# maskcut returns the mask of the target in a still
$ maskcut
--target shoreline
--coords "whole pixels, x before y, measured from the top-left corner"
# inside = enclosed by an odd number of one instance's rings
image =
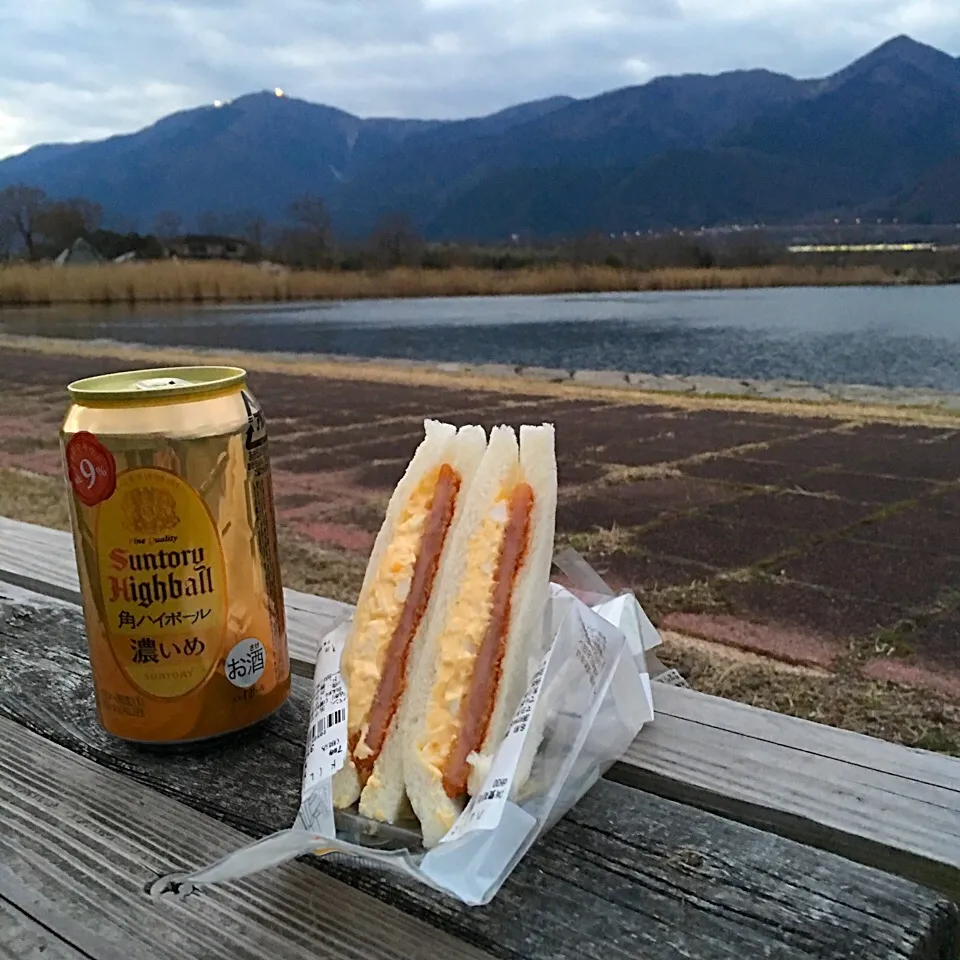
[[[864,418],[930,422],[939,418],[948,423],[960,416],[960,392],[908,387],[884,387],[865,384],[819,384],[790,380],[737,379],[712,376],[659,375],[640,372],[589,369],[579,370],[498,364],[423,361],[384,357],[372,358],[333,354],[281,352],[252,352],[193,346],[162,346],[108,339],[77,339],[0,334],[0,346],[32,352],[112,357],[150,365],[160,356],[165,363],[189,363],[199,357],[228,361],[252,370],[303,373],[347,379],[379,379],[393,382],[444,383],[463,380],[501,392],[599,396],[611,397],[619,402],[652,397],[686,405],[805,414],[815,411],[823,415],[849,416],[853,407]]]
[[[276,264],[248,264],[220,261],[148,261],[58,267],[50,264],[13,264],[0,266],[0,308],[157,304],[258,303],[305,301],[424,298],[515,295],[540,296],[571,294],[765,289],[789,287],[912,286],[948,285],[957,278],[921,266],[904,264],[894,270],[876,265],[781,264],[749,267],[667,267],[645,270],[597,265],[560,264],[504,270],[469,267],[435,269],[400,267],[378,272],[335,270],[294,271]]]

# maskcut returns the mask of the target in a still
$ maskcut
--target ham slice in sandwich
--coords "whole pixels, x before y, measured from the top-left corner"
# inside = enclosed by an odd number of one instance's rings
[[[425,847],[433,847],[453,825],[468,797],[479,791],[492,757],[504,737],[545,645],[545,615],[553,550],[557,489],[554,426],[521,426],[518,439],[512,427],[495,427],[457,520],[434,586],[429,615],[413,655],[413,667],[399,718],[404,780],[408,798],[421,824]]]
[[[486,448],[486,434],[480,426],[460,427],[429,420],[425,422],[425,436],[390,499],[384,522],[375,542],[362,585],[351,630],[342,653],[340,671],[347,690],[348,749],[344,765],[333,777],[334,806],[341,810],[359,801],[360,815],[392,823],[407,810],[398,719],[402,705],[409,692],[411,669],[435,610],[438,574],[449,558],[453,538]]]

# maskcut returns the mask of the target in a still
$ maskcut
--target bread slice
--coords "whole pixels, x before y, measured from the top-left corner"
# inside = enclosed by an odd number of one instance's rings
[[[531,485],[535,492],[528,555],[517,577],[505,655],[492,716],[481,749],[474,754],[467,792],[472,796],[480,790],[494,753],[503,739],[529,683],[544,653],[548,640],[547,605],[554,547],[558,481],[555,453],[555,436],[553,425],[533,426],[522,425],[520,429],[520,477]],[[525,758],[526,770],[513,785],[515,790],[529,773],[529,758]]]
[[[464,806],[466,795],[450,797],[443,783],[443,768],[458,734],[478,650],[489,619],[489,601],[501,542],[489,534],[501,520],[500,533],[507,519],[503,494],[525,481],[535,491],[526,551],[512,588],[510,621],[490,722],[468,783],[468,792],[476,790],[482,780],[481,767],[498,746],[529,681],[532,665],[541,657],[545,635],[544,623],[554,536],[557,485],[553,426],[521,427],[520,443],[511,427],[495,427],[450,545],[450,553],[440,573],[432,616],[413,663],[413,673],[400,718],[404,777],[410,802],[421,823],[425,847],[434,846],[452,826]]]
[[[385,667],[387,648],[403,603],[403,588],[408,589],[419,545],[419,528],[408,518],[402,530],[398,527],[412,498],[421,496],[423,480],[448,463],[460,477],[460,486],[431,595],[407,651],[405,681],[400,702],[366,784],[363,780],[352,749],[333,779],[334,806],[339,809],[348,808],[359,799],[361,815],[392,823],[404,812],[404,784],[397,723],[409,686],[411,667],[432,617],[438,581],[486,445],[485,432],[479,426],[456,427],[427,419],[424,438],[391,496],[383,523],[375,541],[362,584],[353,623],[341,657],[340,671],[348,693],[348,727],[351,746],[362,750],[372,700]],[[396,555],[400,543],[411,547]],[[384,610],[395,614],[391,623]]]

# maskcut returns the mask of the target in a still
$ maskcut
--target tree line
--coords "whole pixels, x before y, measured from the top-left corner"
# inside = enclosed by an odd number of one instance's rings
[[[7,256],[18,243],[29,260],[41,259],[49,247],[57,247],[57,253],[79,236],[91,234],[99,228],[103,217],[103,210],[99,205],[82,198],[72,198],[61,200],[49,198],[42,189],[17,183],[0,191],[0,255]]]
[[[348,268],[420,266],[426,246],[407,215],[400,213],[386,213],[363,243],[336,243],[330,218],[322,198],[308,194],[291,201],[285,224],[271,224],[259,213],[242,211],[233,214],[205,213],[196,218],[195,229],[188,231],[177,213],[163,211],[155,217],[151,231],[142,234],[135,229],[105,229],[103,206],[80,197],[61,199],[49,197],[43,189],[25,184],[14,184],[0,191],[0,261],[16,255],[34,261],[55,257],[78,238],[84,238],[105,257],[113,258],[132,252],[142,259],[161,258],[174,240],[187,234],[223,236],[245,241],[248,260],[270,260],[301,268]]]
[[[349,241],[336,237],[323,199],[309,193],[290,202],[284,224],[272,224],[256,211],[200,214],[191,233],[240,239],[246,243],[246,260],[269,260],[296,268],[353,270],[386,269],[402,266],[435,269],[459,267],[505,270],[570,263],[642,270],[663,267],[702,267],[772,262],[762,237],[723,253],[701,242],[679,236],[615,238],[600,234],[564,241],[513,240],[502,244],[450,243],[425,243],[409,216],[401,212],[386,212],[363,241]],[[159,212],[147,234],[131,229],[108,229],[103,226],[103,207],[84,198],[55,199],[36,187],[20,184],[0,190],[0,261],[15,255],[34,261],[55,257],[79,237],[88,240],[103,256],[112,259],[133,251],[139,259],[161,259],[174,241],[188,233],[180,216],[173,212]]]
[[[384,213],[366,238],[356,241],[336,237],[323,198],[308,193],[290,202],[283,223],[270,223],[257,211],[200,214],[190,232],[176,212],[161,212],[155,217],[150,232],[140,233],[133,226],[105,228],[103,207],[83,197],[53,198],[35,186],[16,184],[0,190],[0,262],[14,257],[37,261],[53,258],[82,236],[103,256],[110,259],[131,253],[144,260],[166,257],[172,243],[187,233],[225,237],[245,241],[245,259],[255,262],[267,260],[300,269],[379,270],[404,266],[438,270],[459,267],[506,270],[570,264],[645,271],[661,268],[750,267],[799,262],[787,252],[785,238],[758,229],[732,235],[705,235],[672,231],[657,235],[620,235],[595,234],[563,240],[543,240],[515,237],[498,245],[469,242],[425,243],[409,216],[401,212]],[[960,278],[960,249],[948,246],[933,254],[861,257],[819,256],[808,260],[808,264],[839,266],[870,260],[895,273],[909,266],[929,270],[946,279]]]

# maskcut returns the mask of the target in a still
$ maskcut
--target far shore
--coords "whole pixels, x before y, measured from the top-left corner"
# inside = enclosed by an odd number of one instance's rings
[[[912,268],[896,274],[876,265],[848,266],[779,265],[730,268],[667,268],[642,271],[590,265],[559,265],[511,270],[498,270],[457,267],[447,269],[399,268],[377,272],[289,270],[275,265],[164,260],[138,263],[69,266],[14,264],[0,267],[0,307],[178,303],[207,303],[371,299],[737,289],[801,286],[862,286],[939,283],[937,275]]]
[[[590,398],[626,403],[667,401],[678,407],[809,416],[813,411],[817,416],[956,427],[960,413],[960,393],[912,387],[883,387],[856,383],[817,384],[781,379],[730,379],[705,375],[680,376],[609,370],[571,370],[489,363],[471,364],[378,357],[374,358],[328,354],[238,351],[223,347],[152,345],[101,339],[94,341],[32,335],[0,334],[0,350],[118,360],[132,367],[224,362],[253,371],[324,377],[328,379],[444,387],[468,385],[491,393]]]

